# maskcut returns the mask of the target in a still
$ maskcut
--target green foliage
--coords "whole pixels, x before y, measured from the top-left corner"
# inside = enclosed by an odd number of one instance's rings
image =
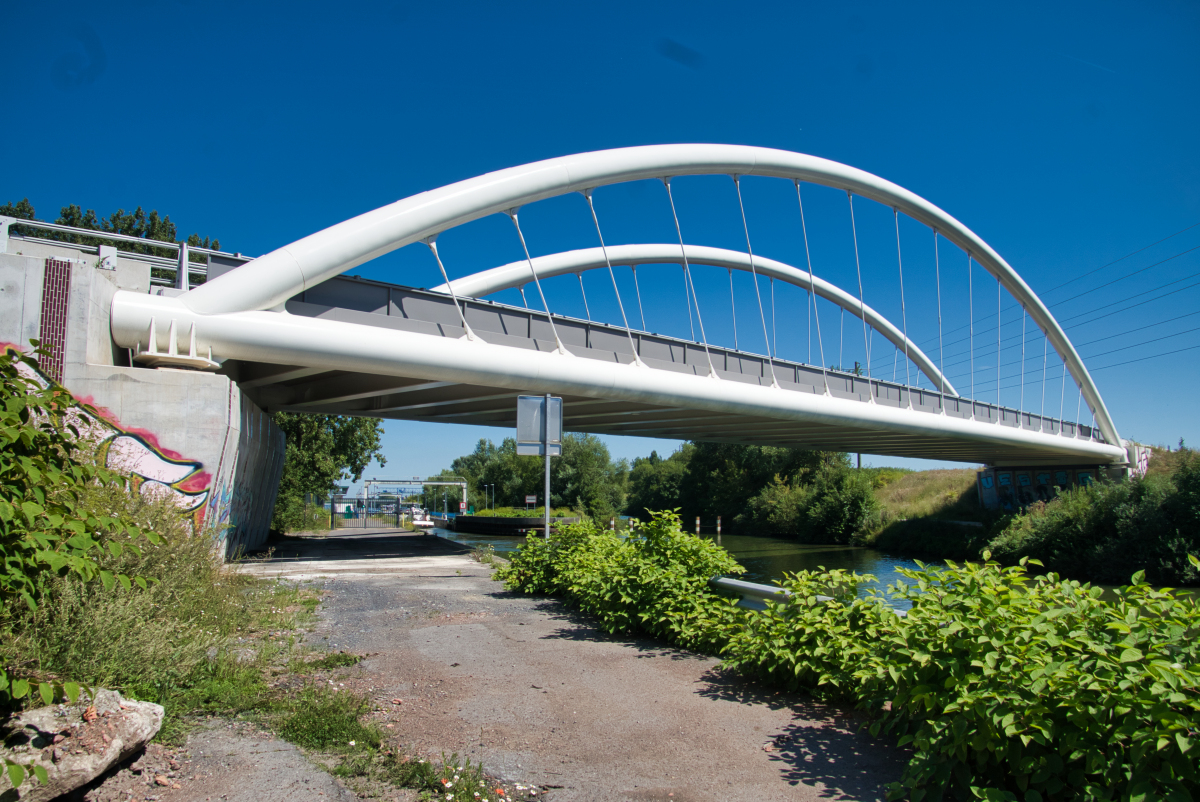
[[[878,505],[872,488],[872,477],[834,462],[821,465],[811,474],[801,472],[788,481],[778,476],[749,501],[745,511],[734,518],[741,530],[764,534],[792,536],[809,543],[849,543],[854,535],[870,525],[878,515]]]
[[[753,533],[751,520],[745,519],[739,523],[734,519],[746,511],[747,501],[760,493],[778,476],[785,482],[805,483],[822,469],[849,468],[849,456],[839,452],[823,452],[784,448],[696,442],[680,485],[679,503],[686,521],[698,515],[706,522],[714,522],[718,515],[730,526],[728,531]]]
[[[509,589],[525,593],[559,593],[582,610],[596,617],[604,630],[613,633],[641,631],[687,647],[710,651],[719,644],[723,621],[732,611],[731,602],[713,591],[707,581],[717,574],[741,573],[745,570],[715,543],[684,532],[675,512],[656,512],[649,522],[635,524],[627,536],[584,523],[558,527],[549,539],[532,537],[496,573]]]
[[[285,462],[272,519],[272,529],[279,532],[298,531],[306,525],[304,494],[312,494],[321,500],[327,496],[335,482],[348,478],[357,482],[373,458],[382,466],[387,463],[381,452],[382,422],[376,419],[323,415],[298,414],[282,412],[275,415],[274,419],[286,436]]]
[[[1066,490],[1051,503],[1038,503],[1013,518],[988,546],[1000,562],[1014,562],[1023,557],[1034,557],[1052,571],[1101,583],[1121,582],[1133,570],[1143,570],[1154,584],[1200,584],[1200,573],[1188,562],[1188,555],[1200,553],[1200,458],[1187,454],[1178,463],[1173,474],[1164,473],[1117,483],[1102,482]]]
[[[378,750],[383,740],[377,726],[364,724],[358,719],[372,708],[369,700],[356,694],[309,687],[295,697],[288,698],[284,704],[289,711],[276,727],[282,737],[299,746],[315,749],[338,751],[363,746]]]
[[[531,508],[519,507],[499,507],[492,510],[476,510],[475,515],[481,517],[520,518],[544,518],[546,508],[540,506]],[[550,512],[552,518],[573,517],[578,517],[578,512],[565,508],[552,508]]]
[[[37,608],[36,598],[50,579],[71,574],[86,582],[98,578],[106,589],[147,585],[144,579],[109,569],[98,560],[106,553],[119,558],[125,551],[141,554],[139,541],[159,542],[156,533],[144,531],[130,520],[83,504],[88,488],[96,486],[126,492],[127,480],[80,454],[81,442],[90,426],[87,414],[95,411],[79,405],[64,388],[53,385],[43,388],[32,376],[36,361],[10,350],[0,356],[0,560],[0,615],[7,615],[13,602],[21,598],[31,611]],[[0,695],[11,690],[0,686]],[[30,371],[23,375],[19,365]]]
[[[695,446],[686,442],[667,458],[663,459],[654,450],[648,458],[635,458],[629,477],[629,494],[626,508],[629,514],[642,520],[650,520],[650,510],[670,509],[679,504],[682,482]]]
[[[132,213],[120,208],[107,218],[99,217],[93,209],[83,210],[80,206],[72,204],[61,208],[56,223],[77,228],[121,234],[147,240],[145,245],[84,235],[35,229],[16,225],[11,228],[11,233],[91,246],[104,245],[116,245],[122,250],[173,258],[177,255],[176,250],[153,246],[153,242],[177,242],[178,229],[169,216],[161,215],[155,210],[147,213],[139,206]],[[37,220],[35,210],[30,201],[26,198],[14,204],[10,202],[0,206],[0,214],[28,220]],[[186,238],[187,245],[220,250],[220,241],[193,233]],[[205,259],[198,253],[190,257],[192,262],[204,263]]]
[[[786,576],[778,585],[791,594],[783,603],[769,603],[766,613],[746,615],[743,627],[732,631],[722,652],[725,666],[752,677],[792,689],[807,688],[824,699],[858,701],[864,689],[855,671],[875,652],[877,639],[895,623],[895,613],[877,596],[857,597],[859,585],[874,578],[843,570],[821,569]]]
[[[858,586],[874,578],[841,571],[799,572],[778,583],[792,595],[760,612],[742,610],[707,589],[711,574],[731,572],[728,558],[710,543],[685,534],[675,513],[659,513],[625,539],[587,524],[561,527],[549,540],[531,538],[496,575],[513,591],[557,594],[591,615],[609,632],[644,632],[690,648],[725,655],[725,665],[766,682],[807,690],[819,698],[856,703],[870,713],[873,734],[889,734],[914,750],[903,778],[890,789],[891,799],[981,798],[1018,800],[1191,799],[1200,789],[1197,722],[1200,718],[1200,614],[1195,597],[1152,588],[1140,573],[1108,599],[1102,590],[1047,574],[1031,578],[1024,565],[1006,568],[995,562],[901,571],[909,579],[888,589],[892,602],[910,605],[906,616],[897,615],[881,593],[872,589],[859,598]]]
[[[366,751],[345,758],[334,770],[335,775],[348,778],[381,781],[395,786],[414,789],[422,793],[421,799],[428,799],[430,794],[444,794],[465,800],[473,798],[470,793],[483,788],[483,798],[494,798],[488,791],[491,785],[483,772],[482,763],[474,764],[468,759],[460,765],[457,752],[447,758],[443,752],[441,764],[421,759],[415,759],[399,754],[389,754]]]
[[[551,458],[551,506],[577,510],[595,518],[606,520],[624,508],[627,468],[623,460],[613,461],[607,448],[599,438],[592,435],[568,433],[562,438],[563,455]],[[473,453],[455,459],[447,473],[467,477],[478,514],[486,506],[485,500],[494,498],[496,507],[513,507],[519,509],[525,495],[536,495],[544,504],[544,457],[518,456],[514,438],[506,438],[498,447],[489,440],[480,440]]]

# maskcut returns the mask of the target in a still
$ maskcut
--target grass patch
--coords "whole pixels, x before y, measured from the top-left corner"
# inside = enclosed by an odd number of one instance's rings
[[[283,714],[274,727],[281,737],[301,747],[326,751],[343,751],[357,747],[379,749],[384,738],[376,726],[364,724],[359,719],[372,708],[368,700],[356,694],[308,687],[298,694],[270,704],[266,708],[276,715]]]
[[[326,670],[356,665],[363,660],[364,656],[357,655],[341,651],[328,653],[315,659],[299,659],[292,662],[291,666],[292,670]]]

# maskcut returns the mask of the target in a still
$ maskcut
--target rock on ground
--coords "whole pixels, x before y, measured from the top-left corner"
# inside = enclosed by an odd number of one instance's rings
[[[28,777],[14,794],[7,773],[0,780],[0,798],[37,802],[54,799],[81,787],[141,749],[161,728],[164,708],[154,703],[125,700],[115,691],[98,689],[91,704],[82,696],[78,704],[42,707],[11,716],[0,728],[4,746],[0,751],[3,757],[26,766],[40,766],[46,770],[49,782],[44,785]]]

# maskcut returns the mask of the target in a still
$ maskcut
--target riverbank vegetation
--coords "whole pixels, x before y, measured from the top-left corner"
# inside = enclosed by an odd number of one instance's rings
[[[1200,575],[1188,560],[1188,554],[1200,554],[1200,458],[1190,448],[1171,451],[1157,448],[1147,475],[1120,482],[1099,482],[1066,490],[1051,502],[1039,502],[1020,512],[1007,515],[979,508],[974,487],[956,472],[928,472],[906,476],[894,486],[914,486],[919,479],[931,490],[911,493],[919,501],[909,507],[909,515],[859,535],[857,542],[898,554],[929,559],[978,560],[986,550],[1000,563],[1015,564],[1025,557],[1036,558],[1049,570],[1078,580],[1112,584],[1125,583],[1134,572],[1142,571],[1153,584],[1194,586],[1200,584]]]
[[[713,591],[707,581],[715,573],[738,573],[740,569],[713,542],[684,533],[675,513],[654,513],[626,539],[587,523],[560,527],[549,540],[531,537],[497,574],[513,592],[558,595],[613,633],[645,633],[693,650],[722,655],[726,667],[766,683],[808,691],[818,698],[857,705],[870,715],[872,733],[890,736],[913,751],[904,776],[890,789],[890,799],[959,798],[1045,800],[1191,798],[1199,791],[1200,707],[1200,610],[1193,598],[1151,588],[1140,574],[1109,598],[1094,588],[1048,574],[1031,578],[1025,565],[1005,567],[992,561],[900,572],[908,578],[885,593],[912,606],[905,617],[898,616],[879,592],[858,593],[870,578],[843,571],[800,572],[778,583],[792,595],[761,613],[741,608]]]

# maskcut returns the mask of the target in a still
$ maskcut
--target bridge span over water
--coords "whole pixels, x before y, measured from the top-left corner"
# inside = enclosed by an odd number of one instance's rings
[[[265,411],[284,410],[513,427],[518,394],[551,393],[565,398],[565,427],[573,431],[815,448],[1004,465],[1096,465],[1122,469],[1130,457],[1099,392],[1064,330],[1016,271],[991,247],[949,214],[907,190],[861,170],[807,155],[752,147],[713,145],[663,145],[585,153],[502,170],[400,200],[240,264],[211,265],[207,283],[190,288],[182,270],[175,290],[156,294],[117,291],[111,302],[111,338],[141,363],[217,370],[229,376]],[[734,251],[686,242],[606,243],[591,195],[600,186],[651,179],[708,174],[733,176],[741,200],[741,176],[768,176],[796,185],[798,235],[806,237],[802,192],[809,183],[842,189],[850,199],[869,198],[913,219],[964,252],[1018,302],[1072,380],[1095,423],[1082,424],[967,397],[943,375],[937,354],[927,353],[906,335],[907,321],[890,320],[864,302],[861,287],[839,288],[815,275],[811,264],[788,264],[752,250]],[[690,304],[696,293],[689,272],[705,266],[750,273],[758,290],[760,277],[800,287],[814,306],[818,298],[842,308],[903,354],[907,381],[892,381],[787,359],[713,344],[701,329],[693,340],[646,332],[641,298],[622,298],[614,277],[622,320],[603,323],[555,313],[544,300],[542,280],[646,264],[680,264]],[[598,238],[573,250],[527,258],[451,281],[436,250],[437,235],[487,215],[509,215],[525,247],[519,210],[533,203],[576,191],[587,197]],[[447,281],[431,290],[341,275],[359,265],[409,244],[429,250]],[[515,287],[534,302],[519,307],[487,300],[485,296]]]

